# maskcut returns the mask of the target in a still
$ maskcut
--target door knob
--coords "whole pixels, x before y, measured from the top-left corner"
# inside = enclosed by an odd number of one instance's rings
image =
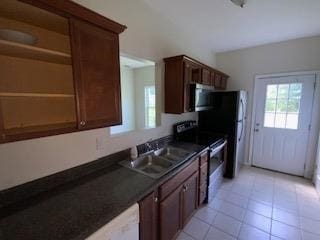
[[[158,197],[155,197],[154,199],[154,203],[155,201],[157,204],[158,200]]]
[[[81,126],[85,126],[86,122],[85,121],[81,121],[80,124]]]

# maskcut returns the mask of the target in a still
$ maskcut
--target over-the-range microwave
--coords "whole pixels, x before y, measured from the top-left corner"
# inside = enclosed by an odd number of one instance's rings
[[[190,110],[193,111],[201,111],[208,110],[213,108],[213,94],[214,90],[215,90],[213,86],[211,86],[200,84],[190,84]]]

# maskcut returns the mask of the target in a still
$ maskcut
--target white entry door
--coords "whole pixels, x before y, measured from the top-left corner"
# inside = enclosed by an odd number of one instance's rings
[[[257,79],[256,84],[256,113],[253,143],[253,165],[264,168],[279,171],[296,175],[303,176],[306,162],[309,133],[313,104],[314,90],[316,75],[300,75],[298,76],[292,76]]]

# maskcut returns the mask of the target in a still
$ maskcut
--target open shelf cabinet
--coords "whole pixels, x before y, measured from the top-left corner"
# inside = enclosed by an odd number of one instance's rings
[[[72,55],[61,52],[36,47],[9,41],[3,40],[0,39],[0,54],[3,55],[15,57],[31,59],[50,62],[54,63],[71,65],[71,56]]]

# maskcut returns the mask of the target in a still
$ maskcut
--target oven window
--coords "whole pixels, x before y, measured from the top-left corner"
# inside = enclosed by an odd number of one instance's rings
[[[223,151],[220,151],[214,155],[210,156],[210,176],[223,162]]]

